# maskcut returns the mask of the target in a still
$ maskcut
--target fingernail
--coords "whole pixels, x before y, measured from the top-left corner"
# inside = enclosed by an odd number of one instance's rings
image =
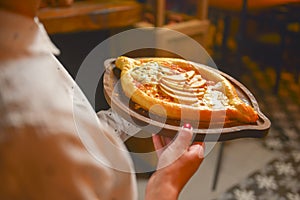
[[[193,129],[191,124],[187,123],[185,123],[183,127],[184,128],[191,130]]]
[[[204,156],[204,152],[202,146],[198,144],[190,146],[190,150],[197,151],[198,157],[202,159]]]
[[[193,144],[197,144],[201,146],[202,146],[203,149],[205,149],[205,143],[203,142],[193,142]]]

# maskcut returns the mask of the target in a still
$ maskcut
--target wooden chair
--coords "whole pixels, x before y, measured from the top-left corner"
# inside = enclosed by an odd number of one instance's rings
[[[274,66],[276,74],[275,83],[273,89],[276,94],[279,89],[281,71],[283,70],[285,65],[294,65],[294,70],[297,75],[295,79],[298,79],[299,70],[297,66],[297,59],[294,55],[293,50],[299,51],[299,47],[295,45],[299,37],[300,18],[299,5],[296,1],[291,1],[292,3],[288,1],[275,1],[275,3],[270,1],[270,7],[266,3],[257,5],[252,3],[250,8],[248,4],[246,4],[254,1],[244,0],[242,6],[239,10],[235,9],[228,10],[228,8],[218,7],[211,7],[209,13],[213,14],[217,14],[217,16],[212,16],[214,20],[211,21],[216,23],[216,22],[220,17],[223,18],[224,25],[222,42],[218,52],[221,54],[221,62],[226,62],[229,58],[235,58],[232,60],[236,61],[235,66],[242,66],[241,57],[245,54],[255,61],[265,65]],[[232,55],[228,56],[228,52],[231,52],[227,45],[231,29],[231,23],[233,18],[237,18],[239,23],[235,37],[237,48],[234,53],[234,57]],[[295,61],[292,63],[287,59],[292,59]],[[232,70],[239,71],[238,67]],[[289,28],[292,26],[297,28]],[[289,2],[285,4],[284,2]]]
[[[300,4],[286,4],[253,12],[247,13],[246,29],[243,35],[243,42],[239,49],[244,55],[248,55],[252,59],[263,65],[273,66],[276,72],[275,83],[273,89],[275,94],[278,93],[280,85],[281,73],[284,69],[289,69],[294,71],[295,75],[295,79],[298,79],[299,73],[299,67],[300,63],[297,55],[300,51],[299,43],[300,41]]]

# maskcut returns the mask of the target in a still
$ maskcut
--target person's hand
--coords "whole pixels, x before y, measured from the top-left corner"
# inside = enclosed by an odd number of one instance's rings
[[[204,143],[194,143],[190,146],[193,134],[190,125],[185,125],[179,132],[177,136],[172,143],[170,138],[163,138],[158,135],[153,135],[153,142],[159,158],[158,162],[157,171],[153,174],[149,180],[146,190],[145,199],[161,199],[159,200],[168,199],[177,199],[181,191],[185,185],[197,170],[199,167],[204,157]]]

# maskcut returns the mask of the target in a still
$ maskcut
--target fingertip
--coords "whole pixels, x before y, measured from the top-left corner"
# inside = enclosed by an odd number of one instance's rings
[[[205,151],[205,142],[193,142],[193,144],[198,144],[202,146]]]
[[[193,129],[191,124],[187,123],[185,123],[183,127],[184,128],[192,130]]]
[[[204,157],[204,148],[199,144],[194,144],[189,147],[189,151],[191,151],[197,153],[197,156],[201,159],[205,158]]]
[[[193,134],[192,129],[188,129],[183,127],[179,130],[177,138],[181,138],[180,140],[186,141],[188,145],[193,141],[191,141]]]
[[[182,132],[186,132],[191,133],[193,130],[192,126],[189,124],[185,124],[185,125],[181,127],[180,131]]]

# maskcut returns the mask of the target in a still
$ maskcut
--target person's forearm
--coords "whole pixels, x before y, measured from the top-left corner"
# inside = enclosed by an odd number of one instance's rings
[[[172,180],[169,178],[165,176],[162,176],[158,173],[160,172],[155,172],[151,177],[148,182],[145,195],[145,200],[151,200],[155,199],[166,200],[177,200],[180,192],[172,183]]]

